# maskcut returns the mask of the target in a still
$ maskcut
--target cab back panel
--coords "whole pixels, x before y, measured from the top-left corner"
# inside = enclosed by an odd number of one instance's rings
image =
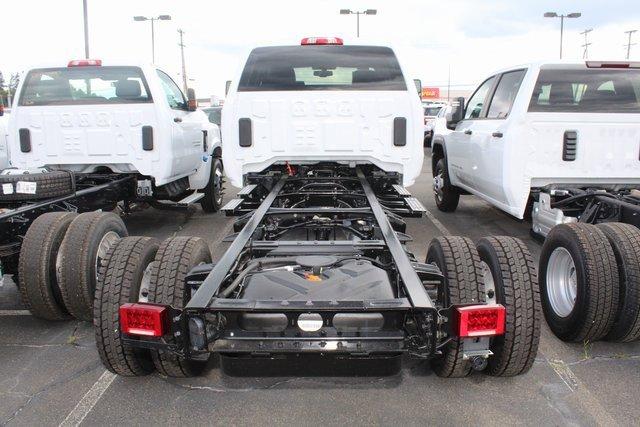
[[[160,161],[159,148],[164,144],[160,137],[155,110],[153,104],[138,104],[129,106],[81,105],[51,106],[42,107],[34,106],[17,108],[10,133],[12,137],[12,164],[20,168],[28,168],[51,166],[81,170],[84,165],[121,165],[118,169],[125,172],[132,168],[146,174],[154,170],[154,164]],[[142,145],[142,126],[151,126],[154,130],[154,150],[144,151]],[[20,129],[28,129],[31,137],[31,152],[21,152],[18,135]]]

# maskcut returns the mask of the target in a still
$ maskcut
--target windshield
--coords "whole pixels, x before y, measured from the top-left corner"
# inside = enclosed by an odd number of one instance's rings
[[[640,113],[640,70],[630,69],[541,69],[529,106],[529,112],[569,112],[626,113]]]
[[[442,107],[443,106],[436,106],[434,107],[424,107],[424,115],[427,116],[437,116]]]
[[[30,71],[25,80],[19,102],[21,106],[96,104],[107,104],[138,103],[151,101],[148,88],[140,69],[136,67],[70,67],[66,68],[38,69]]]
[[[267,47],[254,49],[248,59],[239,83],[238,91],[284,91],[323,90],[388,90],[407,91],[406,85],[396,58],[392,50],[385,47],[363,46],[291,46],[289,47]]]

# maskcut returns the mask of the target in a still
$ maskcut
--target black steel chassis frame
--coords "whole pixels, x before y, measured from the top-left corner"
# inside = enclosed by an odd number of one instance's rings
[[[83,174],[74,176],[74,191],[68,195],[32,202],[21,203],[19,207],[14,207],[18,203],[12,203],[4,212],[0,213],[0,259],[3,274],[16,274],[19,254],[23,238],[32,222],[43,213],[59,211],[80,212],[93,211],[110,202],[134,198],[135,194],[134,182],[136,175],[96,174]]]
[[[398,213],[413,217],[421,214],[405,200],[409,193],[402,189],[377,194],[363,170],[358,168],[355,176],[331,178],[335,182],[348,181],[360,184],[368,206],[348,208],[284,208],[272,206],[287,182],[303,179],[318,180],[314,178],[289,177],[287,172],[254,180],[269,191],[247,219],[250,210],[242,207],[235,209],[236,214],[244,215],[244,224],[221,259],[207,270],[190,274],[185,285],[196,291],[183,309],[170,307],[172,339],[141,339],[122,335],[123,340],[130,346],[167,350],[186,357],[196,357],[201,353],[211,352],[259,355],[279,353],[334,353],[354,355],[365,355],[406,352],[425,358],[437,353],[438,322],[439,312],[423,284],[424,280],[443,283],[444,278],[436,266],[417,263],[400,240],[407,236],[395,230],[388,219]],[[255,301],[218,297],[223,283],[227,280],[239,257],[248,249],[255,251],[287,247],[292,249],[309,248],[339,251],[343,248],[375,249],[389,251],[402,288],[402,295],[390,300],[356,301]],[[254,240],[254,233],[266,217],[284,214],[310,214],[314,213],[370,215],[379,228],[382,239],[354,241],[277,241]],[[300,313],[319,313],[327,326],[336,313],[381,313],[386,325],[394,325],[383,330],[345,334],[322,330],[316,334],[284,333],[269,335],[258,331],[249,332],[229,327],[239,313],[284,313],[292,326]],[[194,321],[202,326],[200,336],[205,335],[206,339],[199,345],[194,345],[190,327]],[[254,200],[248,203],[251,207],[256,205]]]
[[[619,191],[596,189],[566,188],[554,189],[556,193],[561,192],[566,195],[559,197],[554,197],[550,207],[560,209],[564,211],[565,215],[574,216],[579,216],[579,222],[594,224],[605,222],[619,222],[631,224],[640,228],[640,196],[634,195],[628,190]]]

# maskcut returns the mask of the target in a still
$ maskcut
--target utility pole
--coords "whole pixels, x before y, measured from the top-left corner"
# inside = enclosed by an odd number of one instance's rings
[[[579,33],[584,36],[585,41],[582,47],[584,48],[583,55],[583,59],[587,59],[588,57],[588,48],[591,44],[588,40],[588,34],[594,29],[586,29],[582,32]]]
[[[90,55],[89,50],[89,43],[88,22],[88,11],[87,0],[83,0],[83,5],[84,27],[84,32],[85,54],[85,58],[88,59]]]
[[[449,63],[448,69],[448,73],[447,92],[447,102],[450,102],[450,91],[451,73],[451,68]]]
[[[186,95],[187,91],[187,79],[185,61],[184,52],[184,48],[185,46],[183,42],[183,36],[184,32],[182,29],[178,29],[178,32],[180,36],[180,41],[179,45],[181,49],[182,72],[184,94],[185,93]]]
[[[628,41],[626,45],[627,50],[626,57],[627,61],[630,57],[630,50],[631,46],[635,45],[637,43],[631,43],[632,34],[638,31],[636,30],[628,30],[630,31],[625,31],[625,34],[628,34]]]

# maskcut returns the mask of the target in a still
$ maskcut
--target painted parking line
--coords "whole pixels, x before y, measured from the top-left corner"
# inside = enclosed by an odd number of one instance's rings
[[[31,316],[31,314],[29,310],[12,310],[8,309],[6,310],[0,310],[0,316]]]
[[[117,376],[109,371],[105,371],[87,393],[83,397],[76,406],[60,424],[60,427],[65,427],[78,426],[91,411]]]

